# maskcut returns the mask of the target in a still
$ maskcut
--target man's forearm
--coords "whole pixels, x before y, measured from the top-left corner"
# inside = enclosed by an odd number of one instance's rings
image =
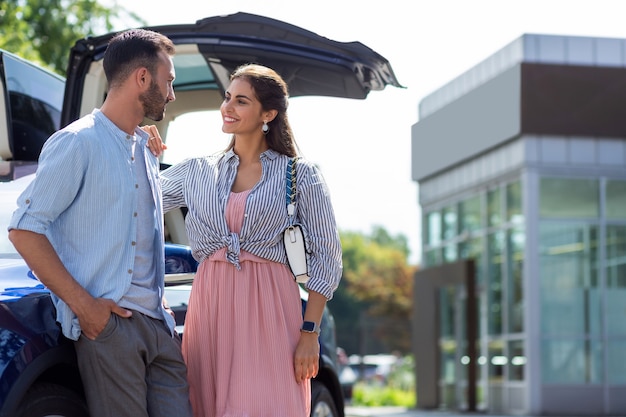
[[[92,298],[88,292],[74,279],[64,266],[53,247],[46,236],[41,234],[29,231],[17,229],[12,229],[9,233],[9,238],[18,252],[23,258],[29,267],[41,282],[66,303],[75,313],[79,313],[83,306],[88,306]]]

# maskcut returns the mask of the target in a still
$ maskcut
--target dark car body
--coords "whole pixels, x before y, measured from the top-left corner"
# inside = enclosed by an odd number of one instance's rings
[[[72,342],[63,336],[55,319],[55,309],[48,290],[37,279],[8,242],[6,228],[17,196],[32,179],[41,148],[51,133],[100,106],[106,94],[107,86],[102,67],[102,58],[111,34],[79,40],[69,52],[70,59],[65,80],[5,51],[0,51],[0,224],[5,231],[0,240],[0,417],[87,416],[82,387]],[[230,74],[235,67],[245,62],[258,62],[274,68],[287,80],[292,97],[311,95],[365,99],[370,91],[383,89],[387,85],[400,86],[388,62],[380,55],[358,42],[342,43],[333,41],[287,23],[255,15],[239,13],[233,15],[207,18],[193,24],[151,27],[171,38],[177,49],[174,61],[177,76],[174,86],[177,100],[169,105],[166,117],[156,125],[166,142],[169,123],[181,114],[218,109]],[[183,337],[187,298],[197,265],[187,244],[182,211],[167,213],[165,221],[170,233],[166,247],[166,292]],[[313,414],[320,416],[344,416],[343,398],[338,380],[334,320],[328,309],[322,320],[320,371],[312,384]],[[302,288],[303,309],[308,294]]]

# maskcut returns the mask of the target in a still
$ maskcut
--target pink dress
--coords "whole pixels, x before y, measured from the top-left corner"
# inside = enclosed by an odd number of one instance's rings
[[[300,385],[295,380],[293,357],[300,335],[302,310],[298,286],[286,265],[269,261],[246,252],[240,254],[240,270],[226,260],[226,248],[218,251],[200,265],[193,284],[185,324],[182,348],[187,365],[191,401],[195,417],[308,417],[310,413],[310,379]],[[239,233],[244,219],[245,204],[249,191],[238,193],[231,193],[226,211],[227,224],[232,232]]]

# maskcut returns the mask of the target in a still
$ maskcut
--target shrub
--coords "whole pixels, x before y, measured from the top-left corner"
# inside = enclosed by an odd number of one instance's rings
[[[352,399],[352,404],[364,406],[401,406],[409,408],[415,407],[416,401],[414,362],[410,355],[399,360],[392,368],[385,381],[381,383],[381,380],[362,381],[355,384],[353,388]]]
[[[352,404],[356,405],[376,407],[381,406],[401,406],[411,408],[416,405],[416,396],[414,391],[407,391],[387,386],[377,386],[365,383],[358,383],[354,386],[352,398]]]

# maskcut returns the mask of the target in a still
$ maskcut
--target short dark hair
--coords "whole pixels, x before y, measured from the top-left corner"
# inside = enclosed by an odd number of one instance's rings
[[[172,41],[167,37],[157,32],[144,29],[132,29],[119,33],[110,40],[104,55],[103,64],[104,71],[109,85],[113,85],[123,82],[136,68],[145,67],[151,74],[155,74],[156,68],[158,61],[158,54],[162,51],[171,56],[175,54],[175,47]]]

